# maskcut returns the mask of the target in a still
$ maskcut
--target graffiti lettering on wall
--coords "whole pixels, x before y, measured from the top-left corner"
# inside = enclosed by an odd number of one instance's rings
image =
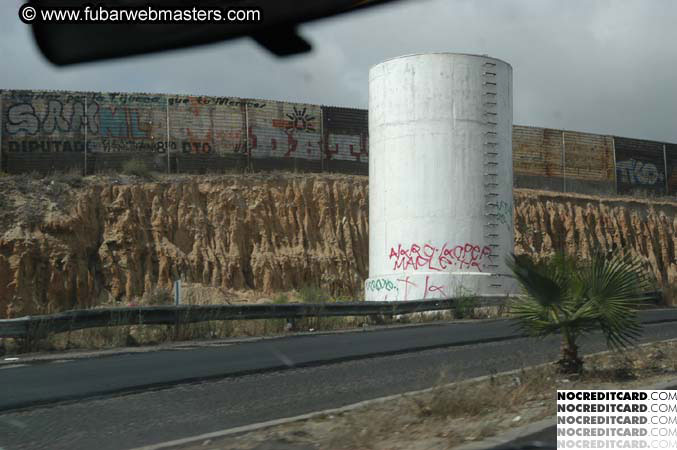
[[[424,299],[431,298],[447,298],[447,286],[443,285],[437,285],[431,280],[429,275],[426,275],[423,296]],[[412,280],[411,281],[409,276],[408,276],[403,279],[397,279],[397,281],[404,284],[404,301],[408,300],[409,288],[417,288],[418,284]]]
[[[390,280],[386,279],[373,279],[367,281],[366,286],[367,291],[378,292],[384,291],[388,292],[393,291],[398,292],[399,290],[396,284]]]
[[[244,115],[240,109],[205,107],[195,102],[193,97],[190,108],[170,109],[170,134],[173,140],[177,141],[182,152],[194,154],[206,154],[216,152],[239,152],[243,150],[245,142],[244,135]]]
[[[12,152],[82,152],[85,148],[85,139],[88,152],[120,152],[125,151],[160,152],[166,151],[166,131],[158,130],[165,123],[154,124],[154,115],[161,116],[162,96],[152,96],[121,94],[92,95],[88,94],[87,98],[83,95],[39,96],[21,96],[16,103],[9,104],[4,112],[4,136],[8,150]],[[128,106],[129,102],[144,103],[150,107]],[[157,132],[157,137],[152,136],[153,126]],[[101,100],[106,106],[99,104],[94,98]],[[151,108],[154,104],[158,104],[157,111]]]
[[[295,107],[293,109],[293,114],[286,114],[287,120],[273,119],[272,126],[276,128],[283,128],[289,132],[299,131],[304,132],[315,132],[315,123],[316,118],[307,113],[307,108],[300,110]]]
[[[330,133],[328,136],[327,146],[325,152],[327,159],[355,160],[360,161],[362,156],[368,157],[368,138],[361,135],[338,134]]]
[[[168,106],[194,104],[203,105],[213,105],[235,107],[247,106],[249,108],[265,108],[266,103],[254,100],[245,100],[237,98],[219,97],[170,97],[168,100]]]
[[[12,141],[8,142],[8,152],[83,152],[85,148],[85,141],[54,140],[44,140],[38,141],[33,140],[29,141]],[[93,151],[95,144],[94,142],[87,142],[87,148],[88,152]]]
[[[313,155],[319,158],[319,149],[321,146],[321,141],[316,133],[308,134],[279,126],[273,126],[270,130],[260,130],[265,133],[269,139],[268,145],[258,137],[255,128],[250,127],[249,134],[249,146],[250,152],[256,157],[267,156],[271,157],[277,155],[287,157],[297,156],[302,157],[305,155]]]
[[[161,106],[164,102],[164,97],[157,95],[130,94],[126,93],[109,93],[105,98],[101,96],[96,100],[100,103],[106,100],[113,103],[123,104],[130,103],[140,103],[150,105],[156,104]]]
[[[139,118],[139,112],[125,107],[102,107],[99,113],[100,136],[105,137],[136,139],[149,139],[152,125],[152,120],[146,120],[141,122]]]
[[[201,97],[114,93],[77,93],[34,91],[2,91],[2,130],[3,148],[10,152],[59,152],[84,151],[84,140],[90,152],[156,152],[177,151],[186,154],[248,153],[254,158],[301,158],[310,160],[331,159],[367,162],[368,150],[366,119],[356,112],[364,126],[353,129],[339,122],[335,130],[328,126],[322,130],[323,118],[322,107],[313,105],[303,105],[223,97]]]
[[[80,101],[72,102],[66,109],[60,100],[49,100],[43,113],[38,113],[33,104],[23,102],[10,105],[7,110],[5,125],[5,130],[9,135],[19,137],[36,135],[37,133],[50,134],[57,132],[83,132],[86,121],[89,124],[89,132],[94,133],[98,132],[97,122],[95,118],[99,106],[95,104],[89,105],[86,119],[84,102]],[[71,110],[68,114],[65,109]]]
[[[620,181],[624,183],[650,185],[654,185],[661,182],[664,182],[664,175],[654,164],[633,159],[617,162],[617,174]]]
[[[212,152],[212,147],[210,142],[183,141],[182,140],[181,146],[182,152],[187,154],[189,153],[196,154],[200,154],[202,153],[207,154]]]
[[[498,222],[505,225],[509,229],[511,229],[513,225],[513,209],[512,205],[504,201],[500,201],[497,205],[496,211],[497,217]]]
[[[294,158],[300,158],[314,160],[320,160],[321,135],[318,129],[319,125],[320,111],[319,107],[311,107],[300,105],[285,105],[280,103],[276,105],[271,105],[264,111],[253,111],[248,117],[249,121],[248,140],[249,151],[253,158],[269,158],[273,157]]]
[[[164,153],[166,150],[167,143],[162,141],[152,142],[154,141],[145,141],[122,139],[101,139],[99,150],[106,153],[130,151],[145,152],[151,152]],[[176,143],[170,141],[169,145],[170,149],[176,149]],[[92,151],[92,143],[88,141],[88,151]]]
[[[270,147],[272,152],[278,150],[278,144],[284,145],[286,141],[286,151],[283,147],[281,150],[285,150],[284,157],[290,157],[292,153],[296,153],[300,146],[301,151],[305,150],[306,154],[312,154],[315,147],[313,144],[314,137],[308,133],[316,133],[315,124],[316,118],[308,113],[306,108],[300,110],[293,106],[293,113],[286,114],[286,119],[272,119],[272,123],[273,133],[271,137]]]
[[[469,269],[473,268],[480,271],[491,261],[491,248],[487,246],[481,246],[477,244],[467,243],[459,245],[452,245],[445,243],[440,247],[429,244],[413,244],[407,248],[398,243],[398,248],[392,247],[389,254],[389,258],[393,263],[393,270],[419,270],[424,269],[428,270],[441,271],[451,267],[459,269]]]
[[[442,285],[434,285],[431,281],[429,276],[426,276],[424,292],[424,299],[433,297],[437,296],[441,298],[447,297],[445,290],[446,286]]]

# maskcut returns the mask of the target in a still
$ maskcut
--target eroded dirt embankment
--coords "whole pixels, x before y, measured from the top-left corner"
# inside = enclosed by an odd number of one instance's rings
[[[112,297],[117,300],[134,298],[158,286],[168,288],[180,274],[186,281],[236,289],[253,289],[265,292],[290,289],[306,285],[322,285],[335,292],[351,292],[367,275],[368,235],[367,178],[340,176],[253,175],[187,178],[171,181],[143,183],[112,179],[86,180],[81,188],[47,180],[2,179],[0,189],[9,205],[0,221],[0,315],[5,316],[91,306]]]
[[[0,318],[41,313],[133,299],[157,288],[169,288],[179,274],[188,282],[237,290],[246,289],[266,293],[293,289],[308,285],[320,285],[336,294],[359,295],[368,270],[368,181],[365,176],[268,174],[264,175],[185,176],[148,182],[120,176],[87,178],[56,176],[50,178],[4,177],[0,179]],[[659,283],[677,282],[677,202],[640,201],[626,198],[608,199],[525,190],[515,190],[516,251],[543,255],[562,247],[586,256],[595,248],[609,249],[616,245],[643,256],[650,263]]]
[[[596,249],[604,251],[619,249],[638,256],[649,264],[659,286],[677,285],[677,201],[659,201],[620,197],[609,198],[521,189],[515,189],[514,196],[515,252],[545,256],[556,250],[562,249],[586,259]]]

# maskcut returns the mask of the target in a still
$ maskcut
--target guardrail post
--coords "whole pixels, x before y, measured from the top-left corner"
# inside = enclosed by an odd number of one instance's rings
[[[320,118],[319,122],[320,132],[320,140],[319,147],[321,167],[321,172],[325,172],[328,168],[325,167],[325,151],[324,151],[326,143],[324,132],[325,132],[324,127],[324,106],[320,105]]]
[[[167,153],[167,173],[171,175],[171,169],[170,134],[169,111],[169,95],[167,95],[166,98],[166,141],[165,150]],[[178,173],[178,166],[177,171]]]
[[[614,182],[615,194],[619,194],[618,183],[618,179],[617,164],[616,155],[615,138],[616,137],[612,136],[612,149],[613,153],[614,173]]]
[[[0,91],[0,172],[4,171],[3,170],[2,149],[2,130],[4,125],[3,124],[3,92]]]
[[[248,103],[245,99],[244,111],[245,115],[245,153],[244,151],[245,157],[245,168],[244,172],[247,173],[252,171],[251,163],[252,164],[251,158],[251,154],[249,136],[250,133],[249,128],[249,118],[248,107]]]
[[[83,177],[88,175],[88,153],[87,149],[88,145],[88,130],[89,126],[88,111],[88,103],[89,97],[87,93],[85,93],[84,98],[84,150],[83,173]]]
[[[178,306],[181,304],[181,280],[179,279],[174,282],[175,300],[175,305]]]
[[[566,147],[565,134],[565,130],[562,130],[562,168],[563,188],[563,192],[567,192],[566,179]]]
[[[664,142],[663,146],[664,166],[665,189],[665,195],[668,196],[669,194],[669,178],[667,160],[667,152],[666,145]]]

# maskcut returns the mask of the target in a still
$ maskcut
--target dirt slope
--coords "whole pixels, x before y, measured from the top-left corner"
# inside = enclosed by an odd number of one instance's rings
[[[230,289],[250,289],[265,293],[319,284],[337,294],[360,295],[362,283],[368,273],[368,181],[365,176],[270,174],[262,175],[184,176],[148,182],[126,177],[90,177],[86,179],[58,175],[50,178],[0,177],[0,317],[51,312],[78,307],[88,307],[113,300],[126,301],[158,287],[167,288],[180,273],[186,281]],[[515,190],[516,252],[544,254],[562,246],[586,256],[595,246],[606,249],[616,245],[646,257],[660,283],[677,282],[677,202],[640,201],[626,198],[608,199],[525,190]]]

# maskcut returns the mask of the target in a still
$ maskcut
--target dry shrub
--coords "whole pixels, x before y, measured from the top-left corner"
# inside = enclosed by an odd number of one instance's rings
[[[436,386],[430,394],[417,398],[412,398],[417,414],[422,417],[435,417],[444,419],[455,418],[482,417],[496,411],[515,410],[524,403],[530,401],[547,399],[551,393],[555,374],[553,367],[545,366],[522,371],[518,374],[500,377],[473,383],[456,383],[450,386]]]
[[[132,160],[125,161],[122,167],[122,174],[134,176],[144,179],[151,179],[152,177],[151,171],[144,161],[139,159],[130,159]]]
[[[201,285],[196,283],[188,283],[182,282],[181,287],[181,304],[200,305],[226,304],[230,303],[229,294],[221,288]]]
[[[46,179],[50,181],[67,185],[73,188],[77,188],[83,186],[83,176],[81,171],[77,169],[73,169],[64,172],[60,171],[51,173]]]
[[[677,372],[677,346],[672,342],[660,342],[645,346],[639,346],[623,352],[611,352],[590,358],[590,369],[585,371],[582,376],[582,381],[597,382],[621,382],[628,381]]]
[[[144,304],[151,305],[170,305],[174,303],[174,297],[171,290],[163,288],[156,287],[148,293],[144,300]]]
[[[669,284],[664,287],[662,291],[662,296],[663,296],[662,300],[664,305],[667,306],[673,307],[677,306],[677,284]]]

